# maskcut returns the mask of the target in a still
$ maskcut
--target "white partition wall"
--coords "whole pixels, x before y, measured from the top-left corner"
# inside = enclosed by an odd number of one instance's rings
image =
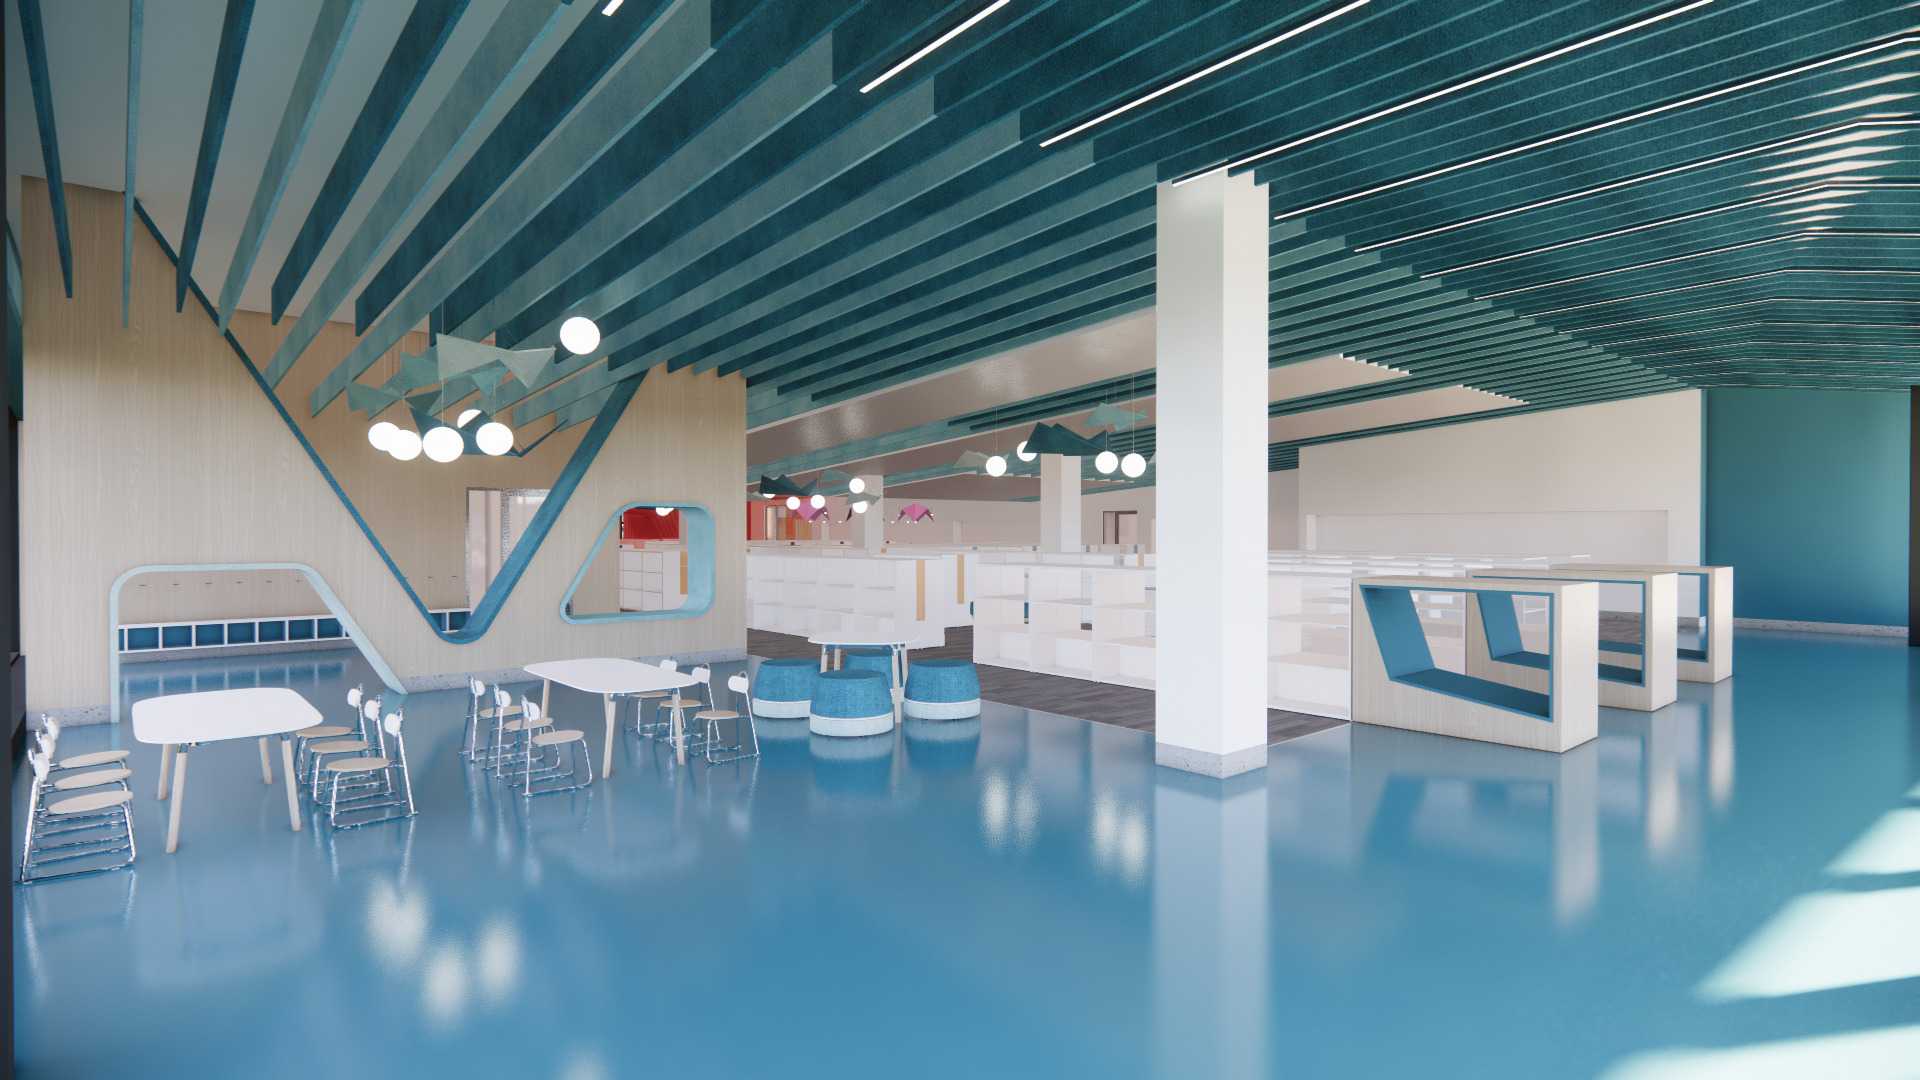
[[[1166,481],[1158,487],[1158,636],[1163,640],[1156,652],[1156,759],[1163,765],[1223,777],[1266,765],[1266,597],[1260,588],[1267,544],[1268,258],[1269,213],[1267,192],[1247,174],[1229,176],[1223,171],[1177,187],[1163,183],[1157,187],[1156,273],[1157,469]]]

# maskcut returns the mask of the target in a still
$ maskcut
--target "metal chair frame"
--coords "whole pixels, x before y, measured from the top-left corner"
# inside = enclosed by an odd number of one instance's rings
[[[119,784],[126,798],[106,810],[78,815],[56,814],[43,797],[51,769],[50,756],[36,750],[29,753],[33,775],[21,858],[18,867],[18,883],[29,884],[131,867],[137,856],[131,812],[133,799],[128,783]],[[124,860],[108,864],[44,872],[35,872],[46,865],[117,854],[125,852]],[[41,837],[105,829],[103,835],[49,843],[35,841]],[[89,822],[78,826],[69,817]]]
[[[538,704],[527,698],[522,698],[523,714],[528,721],[518,733],[521,765],[511,777],[524,798],[576,790],[590,786],[594,780],[591,762],[584,736],[578,731],[570,732],[576,737],[552,747],[554,760],[547,762],[544,750],[536,754],[535,738],[538,733],[555,731],[551,720],[542,713]],[[568,769],[560,769],[560,746],[568,747]],[[551,786],[540,786],[562,778],[570,782]]]
[[[696,715],[696,719],[705,719],[705,740],[704,757],[709,765],[724,764],[758,757],[760,753],[757,736],[757,725],[752,714],[752,700],[748,676],[744,672],[730,677],[727,683],[727,690],[740,698],[742,712],[714,709]],[[726,719],[734,720],[734,742],[730,745],[719,745],[719,724]],[[746,734],[752,745],[751,751],[744,750],[741,726],[743,722],[746,727]],[[731,712],[731,717],[717,714]],[[709,684],[710,697],[715,697]],[[722,755],[715,757],[716,748]]]
[[[411,817],[418,813],[414,801],[402,730],[404,719],[403,710],[387,713],[378,725],[384,734],[392,734],[396,756],[388,757],[385,752],[385,739],[383,734],[379,753],[327,763],[329,767],[358,760],[384,760],[385,764],[376,769],[358,774],[330,768],[333,776],[328,804],[328,824],[336,830],[352,829]],[[371,789],[347,797],[343,806],[342,789],[352,790],[351,781],[355,775],[365,776],[370,783],[360,786]],[[352,815],[370,812],[368,817],[342,819],[342,814]]]

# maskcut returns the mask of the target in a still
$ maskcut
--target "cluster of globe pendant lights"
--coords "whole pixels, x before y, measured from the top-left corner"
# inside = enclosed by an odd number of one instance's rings
[[[1102,475],[1111,475],[1117,470],[1128,478],[1138,478],[1146,472],[1147,463],[1145,458],[1137,452],[1129,452],[1123,458],[1110,450],[1103,450],[1095,457],[1094,468]],[[984,467],[987,474],[992,477],[1000,477],[1006,474],[1009,466],[1005,456],[997,454],[988,457]],[[1014,454],[1022,462],[1033,462],[1039,455],[1028,450],[1028,444],[1024,440],[1016,446]]]
[[[437,463],[450,463],[464,455],[465,441],[459,430],[481,415],[481,409],[469,408],[461,413],[453,425],[439,424],[420,434],[388,421],[378,421],[369,428],[367,435],[370,445],[402,462],[411,461],[423,455]],[[575,355],[586,355],[599,347],[601,336],[597,325],[585,316],[574,316],[564,321],[560,329],[560,343]],[[475,444],[482,453],[495,458],[510,453],[514,444],[514,433],[508,425],[497,420],[488,420],[473,433]],[[656,512],[665,517],[671,508],[659,507]]]
[[[863,478],[855,477],[848,480],[848,489],[851,496],[859,496],[866,491],[866,483]],[[826,506],[826,497],[820,494],[813,494],[807,498],[806,504],[816,510]],[[864,514],[870,509],[870,502],[863,498],[851,502],[850,507],[854,512]],[[803,500],[797,495],[789,495],[784,504],[789,511],[799,511]],[[770,500],[777,498],[776,494],[763,492],[763,499]]]

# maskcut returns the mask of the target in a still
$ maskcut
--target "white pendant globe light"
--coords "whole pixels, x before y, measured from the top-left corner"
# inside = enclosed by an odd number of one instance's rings
[[[429,430],[421,439],[422,450],[430,460],[440,463],[449,463],[456,460],[463,454],[464,442],[460,434],[453,428],[442,424]]]
[[[800,499],[796,496],[790,496],[786,499],[785,504],[788,509],[797,511],[800,506]]]
[[[454,426],[458,428],[463,428],[470,422],[481,414],[481,410],[477,408],[468,408],[460,413]]]
[[[1023,462],[1033,462],[1039,455],[1028,450],[1028,442],[1023,440],[1015,447],[1015,454],[1018,459]]]
[[[984,467],[987,474],[992,477],[1000,477],[1006,474],[1008,467],[1007,459],[1003,456],[998,454],[988,457]]]
[[[422,439],[418,434],[408,429],[396,427],[395,431],[388,439],[387,451],[397,460],[404,462],[418,458],[422,451]]]
[[[1096,471],[1103,475],[1111,475],[1119,466],[1119,456],[1109,450],[1103,450],[1096,457],[1094,463]]]
[[[592,319],[582,316],[573,316],[564,321],[559,332],[561,344],[574,354],[585,355],[597,349],[601,341],[601,335],[599,329]]]
[[[1138,478],[1144,474],[1147,464],[1145,458],[1137,452],[1129,452],[1120,461],[1120,470],[1127,478]]]
[[[514,433],[509,426],[496,420],[482,425],[474,434],[476,445],[487,456],[501,456],[511,451],[514,440]]]
[[[848,482],[848,489],[851,494],[857,495],[863,493],[866,489],[866,483],[864,479],[860,477],[853,477]]]
[[[673,511],[673,507],[663,505],[655,508],[656,514],[661,517],[669,516]]]
[[[371,426],[368,431],[368,439],[373,448],[384,451],[390,449],[392,436],[400,430],[398,426],[389,421],[379,421]]]
[[[824,496],[820,494],[813,494],[809,500],[811,507],[817,509],[825,506],[826,500]]]
[[[851,507],[854,512],[859,514],[863,514],[867,512],[870,506],[869,502],[863,499],[854,502]]]

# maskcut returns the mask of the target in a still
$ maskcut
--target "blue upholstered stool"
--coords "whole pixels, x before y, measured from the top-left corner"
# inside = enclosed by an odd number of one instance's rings
[[[815,685],[819,674],[817,662],[809,658],[768,659],[761,662],[753,679],[751,708],[756,717],[782,719],[797,719],[809,716]]]
[[[869,671],[879,673],[887,679],[890,688],[894,685],[893,677],[895,668],[892,649],[884,648],[845,649],[842,661],[842,670]]]
[[[963,659],[928,659],[912,664],[908,675],[903,706],[906,716],[924,719],[947,720],[979,716],[981,708],[978,674],[973,662]]]
[[[892,697],[888,681],[879,671],[842,670],[819,673],[815,685],[809,722],[810,731],[815,734],[829,736],[863,736],[881,734],[891,731],[894,718]]]

